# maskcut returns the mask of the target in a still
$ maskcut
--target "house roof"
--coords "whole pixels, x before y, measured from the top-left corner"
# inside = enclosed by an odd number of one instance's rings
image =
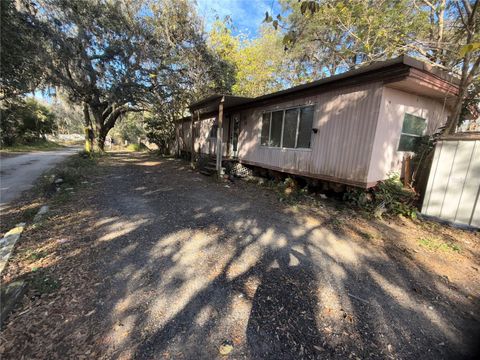
[[[252,100],[254,98],[236,96],[219,94],[215,94],[200,100],[191,104],[189,107],[191,111],[206,107],[213,106],[218,106],[223,97],[224,107],[227,108],[243,104]]]
[[[235,96],[218,94],[213,95],[191,104],[189,108],[191,112],[199,110],[203,113],[208,113],[215,110],[223,97],[224,101],[224,109],[236,108],[242,105],[255,105],[268,102],[275,99],[291,96],[300,95],[325,86],[329,84],[329,89],[337,85],[361,83],[365,81],[397,81],[409,75],[412,68],[418,70],[417,73],[426,73],[436,80],[440,90],[455,95],[458,91],[459,79],[443,70],[431,65],[406,55],[404,55],[393,59],[378,62],[339,74],[272,93],[253,98]]]

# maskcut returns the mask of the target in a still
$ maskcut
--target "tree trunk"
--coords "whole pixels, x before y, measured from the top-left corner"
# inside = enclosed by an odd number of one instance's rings
[[[96,147],[99,151],[103,152],[104,151],[106,136],[108,132],[102,131],[101,131],[97,134],[96,141]]]
[[[89,104],[85,103],[83,105],[84,118],[85,126],[84,130],[85,132],[85,150],[88,154],[89,153],[93,150],[93,139],[94,137],[90,115],[88,105]]]
[[[103,152],[104,150],[106,138],[109,132],[114,126],[118,118],[123,114],[130,111],[141,111],[143,109],[131,108],[126,104],[120,106],[116,106],[112,104],[105,103],[101,103],[97,100],[96,102],[89,103],[88,106],[94,118],[94,122],[90,121],[91,127],[95,129],[94,133],[95,137],[94,142],[96,150]]]

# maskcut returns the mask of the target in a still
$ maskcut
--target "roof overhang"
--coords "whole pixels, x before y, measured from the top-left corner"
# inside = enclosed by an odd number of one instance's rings
[[[425,96],[439,100],[443,102],[449,107],[453,107],[459,92],[459,87],[455,84],[437,76],[434,73],[421,71],[416,68],[410,68],[408,76],[400,80],[387,83],[386,86],[392,88],[404,91],[410,93]]]
[[[343,87],[364,84],[368,82],[381,82],[389,86],[404,90],[417,92],[418,94],[437,98],[443,98],[447,96],[449,103],[458,93],[458,87],[459,79],[439,68],[405,55],[390,60],[378,62],[343,73],[273,93],[253,98],[216,94],[191,104],[189,108],[192,113],[197,112],[202,115],[212,114],[218,111],[219,104],[223,100],[225,110],[235,111],[246,107],[254,107],[263,106],[275,102],[294,99],[311,95],[324,91],[329,91]]]
[[[204,113],[209,113],[218,110],[220,104],[222,101],[224,105],[224,109],[244,104],[252,100],[252,98],[236,96],[228,95],[216,94],[191,104],[189,107],[191,113],[198,111],[203,114]]]

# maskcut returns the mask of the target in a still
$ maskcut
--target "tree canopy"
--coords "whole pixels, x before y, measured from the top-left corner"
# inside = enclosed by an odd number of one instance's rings
[[[41,63],[48,85],[61,88],[72,102],[83,105],[85,124],[93,133],[98,147],[103,149],[105,137],[120,116],[127,112],[144,110],[157,102],[168,104],[181,98],[191,99],[197,97],[201,88],[203,94],[216,91],[224,91],[222,60],[207,48],[200,21],[188,0],[174,0],[141,1],[133,0],[111,1],[80,0],[76,1],[54,0],[38,0],[33,6],[28,3],[13,8],[12,1],[8,4],[23,24],[30,24],[33,30],[42,36],[36,39],[46,57]],[[29,35],[26,41],[31,39],[31,32],[26,31]],[[12,78],[19,79],[14,73]]]
[[[285,19],[279,14],[275,20],[270,13],[266,13],[265,22],[272,24],[274,29],[281,28],[284,34],[283,39],[291,58],[302,61],[312,77],[325,77],[369,63],[405,54],[419,58],[460,77],[460,93],[448,127],[451,132],[459,119],[464,101],[475,97],[475,83],[479,77],[480,63],[480,0],[378,0],[374,1],[358,0],[281,0],[283,12],[289,14]]]
[[[258,38],[250,39],[241,34],[234,36],[228,19],[224,21],[216,21],[209,35],[209,45],[221,58],[231,66],[229,76],[233,76],[233,82],[231,90],[234,95],[247,96],[253,97],[280,90],[287,87],[306,81],[306,74],[301,62],[297,62],[293,59],[284,50],[282,33],[272,28],[264,26],[260,29],[260,34]]]
[[[213,93],[231,93],[244,96],[256,96],[348,70],[370,62],[387,59],[402,54],[415,56],[460,76],[460,96],[451,119],[458,119],[464,103],[472,105],[478,97],[480,58],[480,0],[279,0],[283,14],[267,14],[257,37],[252,39],[242,34],[235,35],[230,20],[217,21],[208,35],[190,0],[36,0],[1,0],[1,33],[2,51],[0,71],[0,100],[4,109],[9,108],[5,104],[36,89],[60,89],[67,101],[75,105],[77,114],[81,108],[84,124],[99,148],[103,148],[105,138],[119,118],[130,112],[151,112],[145,117],[147,131],[163,148],[173,136],[173,120],[185,116],[190,102]],[[60,128],[71,126],[65,122]]]

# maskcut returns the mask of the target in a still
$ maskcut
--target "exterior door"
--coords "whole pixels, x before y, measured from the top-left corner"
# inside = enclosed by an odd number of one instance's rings
[[[216,154],[217,134],[218,125],[216,123],[216,119],[215,121],[211,127],[208,136],[208,145],[209,149],[208,153],[211,155],[215,155]]]
[[[236,113],[238,114],[234,114],[231,118],[230,127],[231,130],[230,135],[230,153],[235,159],[238,155],[238,140],[240,132],[240,114]]]

